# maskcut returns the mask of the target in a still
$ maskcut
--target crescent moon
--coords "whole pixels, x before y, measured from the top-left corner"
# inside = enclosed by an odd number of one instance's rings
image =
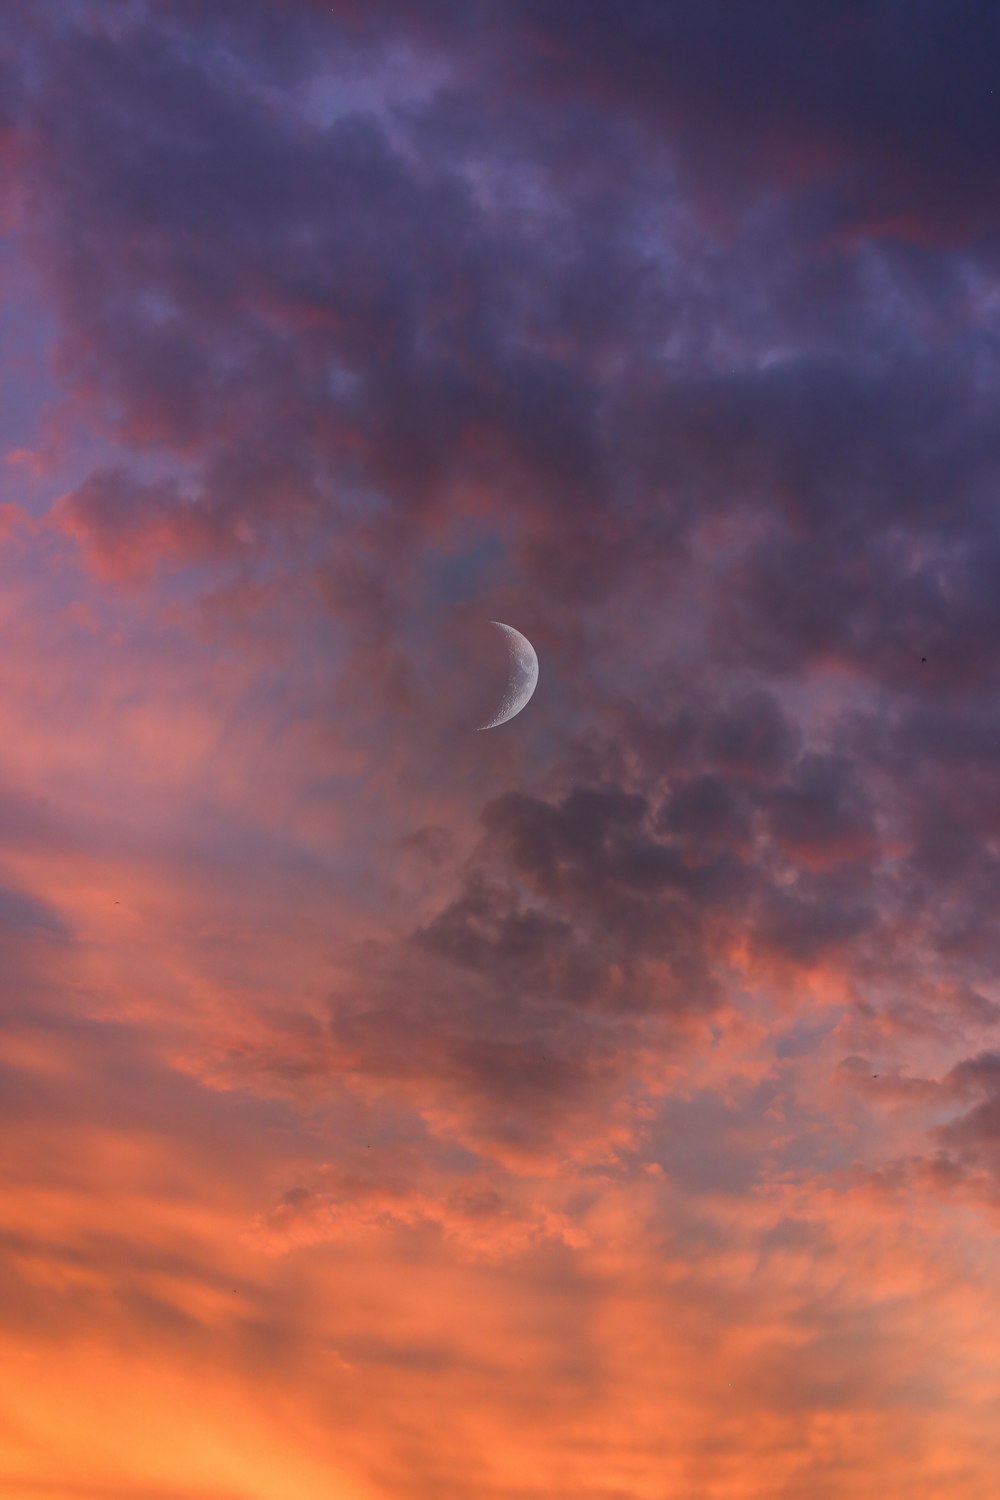
[[[509,674],[504,696],[499,708],[492,719],[477,728],[484,730],[496,727],[511,719],[523,709],[533,695],[538,681],[539,671],[538,659],[533,647],[526,637],[510,626],[497,621],[490,621],[494,626],[505,635],[509,653]]]

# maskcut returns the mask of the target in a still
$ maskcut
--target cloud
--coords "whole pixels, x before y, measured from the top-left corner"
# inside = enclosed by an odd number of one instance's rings
[[[993,1495],[997,1467],[991,1327],[997,1130],[996,405],[991,11],[843,5],[385,3],[54,4],[0,16],[3,260],[44,357],[29,367],[9,301],[0,304],[0,354],[15,392],[0,530],[0,875],[3,1265],[0,1317],[12,1493],[238,1496],[631,1500],[647,1490],[685,1496]],[[543,674],[529,710],[494,734],[471,732],[504,672],[485,625],[507,618],[537,643]],[[131,1434],[126,1452],[101,1415],[112,1404]]]

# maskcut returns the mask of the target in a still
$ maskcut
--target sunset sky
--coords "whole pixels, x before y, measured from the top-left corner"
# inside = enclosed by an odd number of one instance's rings
[[[995,1500],[1000,1490],[1000,5],[976,0],[2,0],[0,46],[0,1500]],[[503,696],[506,662],[492,619],[524,632],[542,664],[535,697],[510,723],[476,734]]]

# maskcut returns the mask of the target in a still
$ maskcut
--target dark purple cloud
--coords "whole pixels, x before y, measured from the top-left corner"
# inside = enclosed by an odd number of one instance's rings
[[[60,358],[65,376],[138,454],[170,454],[188,469],[183,483],[96,473],[63,504],[67,524],[104,568],[261,552],[277,530],[340,536],[367,507],[390,508],[378,551],[396,531],[425,546],[470,508],[511,531],[510,569],[559,606],[606,599],[620,578],[679,555],[713,513],[745,526],[743,543],[720,569],[716,649],[765,671],[788,674],[829,661],[903,688],[989,681],[994,615],[989,491],[999,452],[977,365],[991,378],[991,344],[967,320],[958,345],[930,350],[914,338],[922,321],[959,314],[970,293],[944,257],[915,270],[888,259],[884,275],[911,289],[912,318],[880,303],[860,249],[827,247],[831,219],[787,210],[818,192],[863,197],[884,180],[934,193],[984,169],[991,106],[976,93],[993,21],[981,6],[964,7],[961,24],[923,12],[897,47],[888,5],[729,11],[716,6],[485,7],[474,17],[443,8],[287,6],[249,5],[198,13],[154,8],[114,27],[29,24],[37,51],[20,104],[33,242],[63,311]],[[405,36],[428,70],[448,59],[448,81],[425,95],[334,107],[359,47],[369,60]],[[728,241],[707,227],[673,159],[713,166],[784,188],[784,203],[742,206]],[[793,136],[816,158],[805,178],[774,166]],[[333,115],[322,125],[295,90],[324,80]]]
[[[346,1048],[379,1078],[447,1082],[486,1133],[509,1131],[515,1095],[525,1110],[521,1139],[556,1128],[549,1098],[584,1096],[630,1066],[640,1016],[712,1014],[757,964],[849,975],[870,1016],[905,1013],[913,971],[981,986],[996,955],[997,724],[997,332],[991,285],[995,227],[988,186],[1000,122],[988,71],[997,20],[985,5],[915,9],[906,23],[889,3],[802,6],[689,4],[275,5],[14,9],[5,15],[3,150],[17,168],[18,232],[57,313],[56,368],[68,407],[115,447],[114,458],[72,478],[50,514],[101,576],[150,587],[159,570],[189,570],[220,618],[282,567],[335,640],[339,676],[314,732],[340,740],[412,802],[388,836],[433,888],[403,937],[386,938],[337,1009],[329,1049],[283,1055],[274,1072],[320,1077]],[[516,739],[478,741],[476,766],[446,736],[468,704],[442,615],[457,605],[457,638],[486,597],[530,619],[546,663],[533,763]],[[471,855],[447,820],[452,791],[481,840]],[[549,1027],[548,1072],[524,1038]],[[442,684],[441,730],[425,707],[436,672]],[[392,1012],[394,1042],[375,1044]]]

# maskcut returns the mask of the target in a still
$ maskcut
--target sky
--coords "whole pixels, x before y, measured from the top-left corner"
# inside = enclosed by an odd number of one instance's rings
[[[19,1500],[994,1500],[1000,1469],[1000,420],[1000,8],[980,0],[114,0],[5,0],[0,18],[0,1494]],[[541,662],[537,692],[517,718],[477,734],[503,697],[506,662],[492,619],[525,633]]]

